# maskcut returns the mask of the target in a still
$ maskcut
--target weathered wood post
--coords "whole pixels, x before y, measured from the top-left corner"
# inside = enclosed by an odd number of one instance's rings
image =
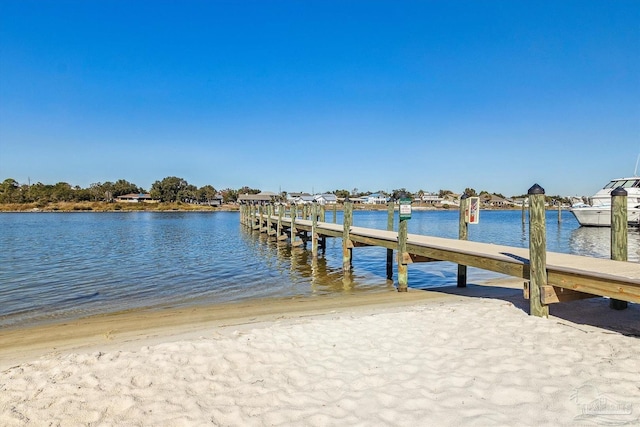
[[[244,201],[242,205],[243,209],[243,224],[246,226],[248,226],[249,216],[249,210],[248,212],[249,205],[245,203]]]
[[[334,224],[337,223],[337,199],[336,201],[333,205],[333,222]]]
[[[267,205],[267,220],[266,222],[267,234],[270,235],[272,234],[273,224],[272,216],[274,213],[274,206],[270,201]]]
[[[324,222],[326,222],[326,206],[327,205],[324,204],[320,205],[320,212],[319,221]],[[326,250],[326,236],[322,235],[324,236],[319,237],[320,241],[319,242],[319,246],[323,251]]]
[[[524,226],[526,222],[526,206],[528,200],[530,205],[530,198],[527,198],[522,201],[521,217],[522,225]]]
[[[558,203],[557,207],[558,211],[558,223],[561,223],[562,221],[562,210],[561,201],[559,200],[556,202]]]
[[[547,284],[546,257],[546,233],[545,210],[545,190],[536,183],[528,190],[529,200],[529,254],[530,260],[529,264],[530,270],[530,315],[534,315],[540,317],[548,317],[549,313],[548,305],[544,305],[541,298],[543,289]]]
[[[311,209],[312,223],[311,235],[312,245],[312,257],[317,259],[318,251],[318,238],[317,231],[318,209],[318,205],[316,200],[314,199],[312,203]]]
[[[265,207],[264,202],[261,202],[259,209],[260,216],[259,217],[259,231],[262,232],[264,231],[264,213]]]
[[[352,251],[353,245],[350,239],[350,228],[352,224],[352,204],[347,197],[344,202],[343,227],[343,237],[342,241],[343,251],[343,271],[348,273],[351,269],[351,265]]]
[[[278,219],[276,231],[277,238],[280,239],[280,238],[282,234],[282,222],[284,207],[283,203],[279,202],[277,202],[277,207]]]
[[[611,192],[611,260],[628,261],[628,231],[627,192],[623,187],[618,187]],[[628,302],[615,299],[609,299],[609,305],[611,309],[622,310],[628,308]]]
[[[407,292],[408,288],[408,262],[407,255],[408,219],[411,219],[411,200],[404,195],[402,195],[399,202],[399,216],[398,239],[398,292]]]
[[[393,198],[389,198],[391,199],[387,202],[387,231],[393,231],[394,227],[394,208],[395,202]],[[386,276],[387,280],[393,280],[393,249],[387,249],[386,254]]]
[[[469,202],[468,199],[469,196],[466,193],[461,196],[460,200],[459,215],[459,240],[468,240],[468,225],[466,219],[466,211],[467,211]],[[465,265],[458,264],[457,287],[461,288],[466,287],[467,281],[467,266]]]
[[[296,226],[295,226],[297,214],[297,209],[298,209],[296,204],[292,202],[291,207],[291,219],[290,236],[291,246],[293,247],[298,246],[302,243],[296,240],[297,234]]]

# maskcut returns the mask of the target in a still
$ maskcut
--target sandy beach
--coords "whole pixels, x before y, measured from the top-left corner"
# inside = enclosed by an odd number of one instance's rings
[[[528,316],[519,283],[511,281],[487,286],[471,286],[463,291],[448,287],[435,292],[418,291],[255,302],[217,306],[114,314],[59,324],[0,331],[0,426],[145,425],[298,426],[535,425],[640,425],[640,308],[632,304],[626,311],[610,311],[607,299],[597,298],[552,306],[549,320]]]

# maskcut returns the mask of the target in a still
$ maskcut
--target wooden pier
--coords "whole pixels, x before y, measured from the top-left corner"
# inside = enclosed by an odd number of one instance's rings
[[[461,218],[460,239],[451,239],[403,233],[401,223],[398,231],[391,230],[393,222],[387,230],[358,227],[352,225],[352,204],[347,201],[344,206],[344,219],[343,224],[325,222],[325,209],[316,205],[292,206],[288,209],[282,204],[246,204],[241,206],[241,222],[247,226],[271,235],[280,240],[288,240],[292,246],[301,245],[303,241],[311,241],[312,255],[317,256],[319,247],[324,247],[327,238],[341,238],[343,249],[343,270],[350,271],[353,247],[376,246],[386,248],[388,254],[396,251],[395,261],[398,265],[398,291],[407,291],[406,273],[408,265],[419,262],[448,261],[458,264],[458,287],[466,287],[466,267],[470,266],[523,279],[524,297],[530,299],[530,315],[548,316],[548,304],[598,296],[611,298],[611,308],[624,309],[627,302],[640,303],[640,263],[626,262],[626,228],[614,224],[626,224],[626,218],[617,218],[612,223],[612,259],[604,259],[550,252],[546,252],[546,233],[544,221],[544,190],[536,185],[529,190],[530,204],[530,248],[522,248],[475,242],[466,240],[466,225]],[[387,255],[387,279],[391,279],[393,256]],[[612,215],[626,216],[626,208],[612,210]],[[465,206],[464,198],[459,209],[463,218]],[[393,205],[389,209],[389,215],[393,215]],[[626,191],[624,195],[626,207]]]

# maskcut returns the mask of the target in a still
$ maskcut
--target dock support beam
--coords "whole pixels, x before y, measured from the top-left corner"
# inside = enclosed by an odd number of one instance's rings
[[[469,197],[466,193],[461,196],[460,200],[459,217],[459,240],[468,240],[468,225],[466,221],[466,212],[469,203],[468,198]],[[466,287],[467,283],[467,265],[458,264],[457,283],[457,288],[462,288]]]
[[[535,183],[528,191],[529,199],[529,224],[530,290],[530,315],[534,315],[540,317],[548,317],[549,313],[548,305],[543,304],[542,299],[542,290],[547,284],[546,257],[546,230],[545,193],[544,189]]]
[[[350,229],[352,221],[352,204],[347,198],[344,203],[343,233],[342,245],[343,251],[343,271],[347,272],[351,271],[351,263],[352,251],[353,245],[350,239]]]
[[[627,191],[621,187],[614,189],[611,193],[611,260],[628,261],[628,229],[627,206]],[[615,299],[610,299],[609,303],[610,309],[621,310],[626,309],[628,305],[627,301],[623,301]]]
[[[394,207],[395,203],[393,198],[387,202],[387,212],[388,216],[387,219],[387,231],[393,231],[394,227]],[[393,280],[393,249],[386,249],[386,276],[387,280]]]

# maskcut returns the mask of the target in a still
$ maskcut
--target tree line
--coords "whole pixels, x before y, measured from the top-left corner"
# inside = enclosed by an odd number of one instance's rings
[[[118,197],[130,194],[137,194],[148,193],[145,189],[135,184],[123,179],[113,182],[93,183],[88,187],[73,186],[65,182],[59,182],[53,185],[40,183],[30,184],[21,184],[12,178],[7,178],[0,185],[0,203],[44,203],[67,202],[114,202]],[[209,203],[218,197],[222,197],[224,204],[236,201],[239,194],[258,194],[260,190],[250,188],[245,186],[239,189],[225,189],[218,191],[211,185],[205,185],[199,188],[182,178],[172,176],[154,182],[149,191],[151,198],[165,202]]]
[[[0,185],[0,203],[34,203],[79,202],[91,201],[98,202],[112,202],[122,195],[148,193],[141,187],[122,178],[114,182],[93,183],[87,188],[71,185],[65,182],[60,182],[53,185],[40,183],[32,184],[19,184],[15,179],[7,178]],[[218,190],[211,185],[205,185],[199,188],[180,177],[170,176],[153,183],[149,191],[150,197],[157,200],[168,203],[175,202],[209,204],[214,200],[221,197],[223,203],[232,203],[237,201],[240,194],[258,194],[260,190],[244,186],[238,189],[227,188]],[[454,192],[450,190],[440,190],[436,193],[430,193],[421,189],[414,193],[404,188],[400,188],[388,192],[381,190],[376,192],[384,196],[399,199],[403,197],[418,198],[428,194],[437,194],[440,198]],[[360,191],[355,188],[351,190],[339,189],[325,192],[335,195],[340,198],[369,196],[373,192],[367,191]],[[502,194],[483,191],[477,192],[472,188],[465,188],[464,193],[470,196],[487,196],[494,195],[505,198]],[[569,202],[568,198],[557,196],[547,196],[548,201],[558,200],[564,203]],[[282,192],[280,196],[283,200],[288,193]],[[526,195],[516,196],[526,198]]]

